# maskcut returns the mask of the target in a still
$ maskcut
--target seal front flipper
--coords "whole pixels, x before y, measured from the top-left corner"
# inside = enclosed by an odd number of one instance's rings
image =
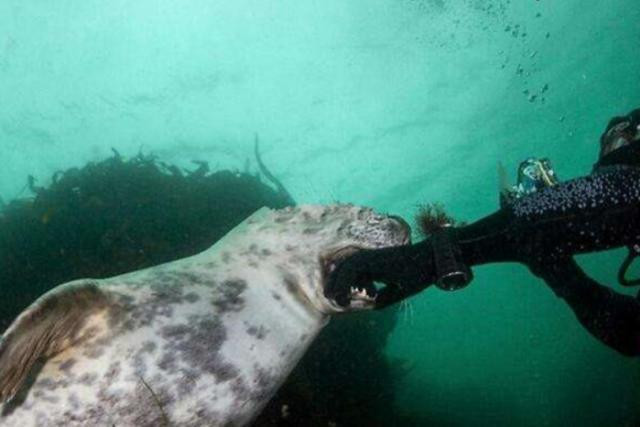
[[[3,335],[0,344],[0,403],[7,401],[14,397],[24,382],[36,362],[54,355],[72,346],[83,338],[83,327],[90,316],[106,307],[109,299],[107,293],[99,288],[95,281],[81,280],[60,286],[43,295],[20,315]]]

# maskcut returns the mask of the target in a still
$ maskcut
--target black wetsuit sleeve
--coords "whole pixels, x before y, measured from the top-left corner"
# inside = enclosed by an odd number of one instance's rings
[[[596,338],[610,347],[627,356],[635,356],[640,355],[640,302],[636,297],[620,294],[607,287],[600,284],[585,274],[575,261],[572,259],[563,263],[549,265],[535,273],[540,277],[550,286],[556,295],[566,301],[581,324]]]
[[[474,223],[454,230],[455,240],[459,246],[462,261],[468,266],[499,262],[522,262],[536,272],[548,263],[561,264],[570,260],[573,255],[632,245],[640,241],[640,168],[631,167],[598,173],[558,184],[517,200],[512,204]],[[343,303],[350,288],[359,281],[377,281],[393,284],[388,291],[393,293],[381,306],[391,303],[420,291],[437,279],[431,239],[421,242],[410,246],[361,252],[342,263],[328,281],[324,294]]]
[[[632,245],[640,241],[640,171],[635,167],[587,176],[562,183],[518,200],[507,208],[503,209],[468,226],[457,229],[458,240],[466,263],[471,266],[485,263],[516,261],[532,265],[546,263],[553,260],[566,260],[575,254],[605,250],[616,247]]]

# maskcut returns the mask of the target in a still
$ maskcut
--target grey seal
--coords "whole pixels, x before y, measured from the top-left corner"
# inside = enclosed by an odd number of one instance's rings
[[[83,279],[60,285],[38,299],[13,322],[0,341],[0,426],[191,426],[246,425],[255,417],[279,387],[332,314],[371,308],[374,302],[364,289],[352,289],[351,305],[343,308],[323,295],[324,279],[341,257],[356,250],[395,246],[408,243],[410,231],[404,222],[363,207],[348,205],[333,205],[259,210],[210,248],[192,257],[106,279]]]

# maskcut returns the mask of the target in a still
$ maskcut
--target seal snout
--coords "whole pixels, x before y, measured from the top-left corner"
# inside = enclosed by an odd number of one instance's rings
[[[389,222],[389,226],[391,234],[395,236],[399,236],[401,240],[401,245],[411,244],[411,228],[409,224],[401,217],[396,215],[388,215]]]

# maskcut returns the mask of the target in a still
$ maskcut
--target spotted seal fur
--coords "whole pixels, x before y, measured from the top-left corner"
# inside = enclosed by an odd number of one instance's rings
[[[395,218],[378,214],[369,209],[348,205],[308,206],[279,210],[261,209],[206,251],[191,257],[103,280],[84,279],[61,285],[41,297],[18,317],[2,337],[0,349],[0,426],[196,426],[245,425],[252,420],[282,383],[332,313],[370,308],[374,303],[364,290],[353,289],[351,306],[344,308],[323,296],[324,278],[340,257],[357,248],[378,248],[408,243],[409,232],[406,224]]]

